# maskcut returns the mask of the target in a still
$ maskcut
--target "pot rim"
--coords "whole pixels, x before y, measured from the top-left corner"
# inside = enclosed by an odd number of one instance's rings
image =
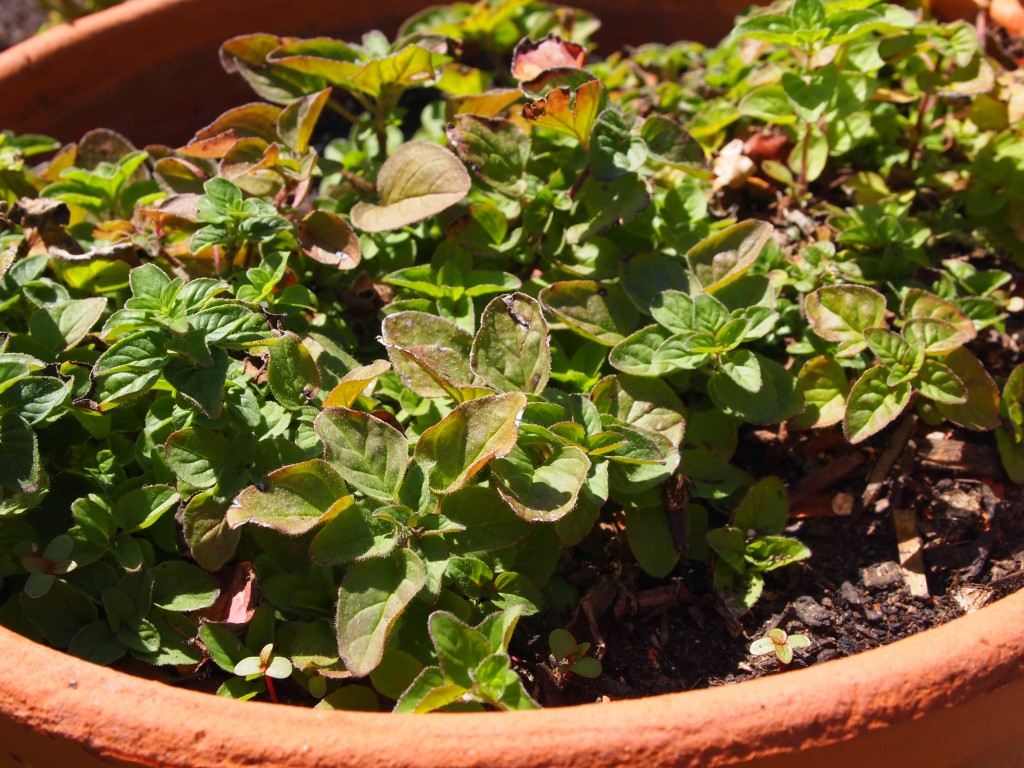
[[[0,628],[4,662],[0,667],[0,713],[53,737],[76,740],[92,753],[145,764],[202,768],[226,765],[294,765],[303,754],[315,753],[317,764],[355,766],[388,764],[422,768],[437,765],[439,748],[450,765],[520,766],[550,764],[540,755],[557,755],[566,765],[620,766],[625,756],[641,765],[725,766],[764,752],[781,756],[841,742],[963,703],[1018,680],[1024,673],[1024,589],[971,614],[897,642],[850,657],[734,685],[621,701],[542,710],[423,716],[314,710],[259,702],[239,702],[139,678],[77,659]],[[188,713],[188,724],[180,725],[181,713]]]
[[[646,765],[726,766],[765,752],[782,756],[841,742],[962,703],[1024,678],[1024,589],[972,614],[903,640],[855,656],[735,685],[604,704],[521,712],[420,716],[316,711],[259,702],[238,702],[142,679],[82,661],[0,628],[0,716],[52,737],[81,743],[88,752],[133,763],[201,768],[230,765],[300,765],[314,754],[317,764],[362,766],[387,764],[423,768],[439,764],[439,744],[449,765],[521,766],[550,764],[553,753],[561,764],[599,768],[631,762]],[[0,53],[0,83],[15,77],[52,76],[76,56],[134,25],[158,25],[179,7],[194,6],[197,0],[135,0],[47,32]],[[0,128],[9,121],[0,100]]]

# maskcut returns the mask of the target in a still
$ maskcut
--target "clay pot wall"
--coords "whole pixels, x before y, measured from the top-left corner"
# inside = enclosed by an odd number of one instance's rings
[[[324,712],[223,699],[132,677],[77,660],[0,629],[0,768],[137,766],[302,768],[306,766],[499,768],[644,766],[795,768],[826,765],[916,768],[1018,768],[1024,765],[1024,591],[941,628],[855,657],[734,686],[607,704],[531,712],[420,716]],[[253,99],[243,81],[222,74],[215,55],[219,44],[231,35],[261,31],[300,35],[351,34],[375,27],[390,31],[422,2],[391,0],[348,2],[324,0],[139,0],[61,29],[0,54],[0,128],[47,133],[68,141],[99,125],[119,129],[137,143],[181,143],[228,106]],[[579,0],[603,19],[606,46],[683,37],[713,40],[725,32],[744,0],[646,0]]]

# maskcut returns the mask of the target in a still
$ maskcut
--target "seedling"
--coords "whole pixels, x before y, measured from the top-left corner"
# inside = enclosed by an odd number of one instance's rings
[[[794,659],[794,650],[806,648],[811,644],[809,638],[801,634],[790,634],[779,628],[773,628],[764,636],[754,641],[750,647],[750,654],[755,655],[762,655],[770,653],[774,653],[781,665],[788,665]]]
[[[243,677],[248,681],[263,679],[271,699],[276,703],[278,699],[273,680],[278,679],[282,680],[290,677],[294,669],[288,658],[274,654],[274,644],[268,643],[261,650],[258,656],[249,656],[242,659],[235,665],[234,674]]]
[[[596,658],[587,655],[591,647],[589,642],[577,643],[573,635],[567,630],[559,628],[551,632],[548,639],[556,677],[563,679],[567,678],[573,674],[588,678],[597,678],[602,672],[602,665]]]

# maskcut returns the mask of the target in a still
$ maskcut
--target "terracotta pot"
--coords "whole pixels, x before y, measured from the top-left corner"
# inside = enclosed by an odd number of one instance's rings
[[[1024,591],[951,624],[858,656],[735,686],[614,703],[530,712],[420,717],[328,712],[232,701],[143,680],[80,661],[0,629],[0,765],[4,767],[179,766],[183,768],[342,766],[466,766],[522,768],[559,765],[600,768],[623,765],[786,768],[823,765],[916,768],[1017,768],[1024,765],[1020,707],[1024,701]],[[346,4],[317,0],[286,3],[266,0],[140,0],[51,32],[0,55],[0,128],[47,133],[71,141],[98,124],[121,130],[138,144],[181,142],[225,108],[252,98],[240,79],[221,74],[216,47],[230,35],[259,31],[304,35],[351,33],[378,26],[387,31],[422,3],[394,0]],[[732,15],[746,0],[625,3],[618,0],[579,1],[601,15],[607,45],[680,37],[714,39],[728,28]]]

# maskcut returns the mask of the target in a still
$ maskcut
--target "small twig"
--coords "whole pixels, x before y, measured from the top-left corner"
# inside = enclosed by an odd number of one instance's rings
[[[916,597],[926,597],[930,596],[926,578],[923,554],[923,543],[918,531],[916,513],[911,509],[893,507],[892,516],[898,544],[899,561],[904,581],[911,594]]]
[[[882,486],[888,477],[894,465],[916,428],[917,424],[917,416],[912,413],[903,420],[894,434],[891,443],[881,454],[875,465],[868,474],[866,487],[862,495],[862,504],[864,509],[870,508],[877,499]]]

